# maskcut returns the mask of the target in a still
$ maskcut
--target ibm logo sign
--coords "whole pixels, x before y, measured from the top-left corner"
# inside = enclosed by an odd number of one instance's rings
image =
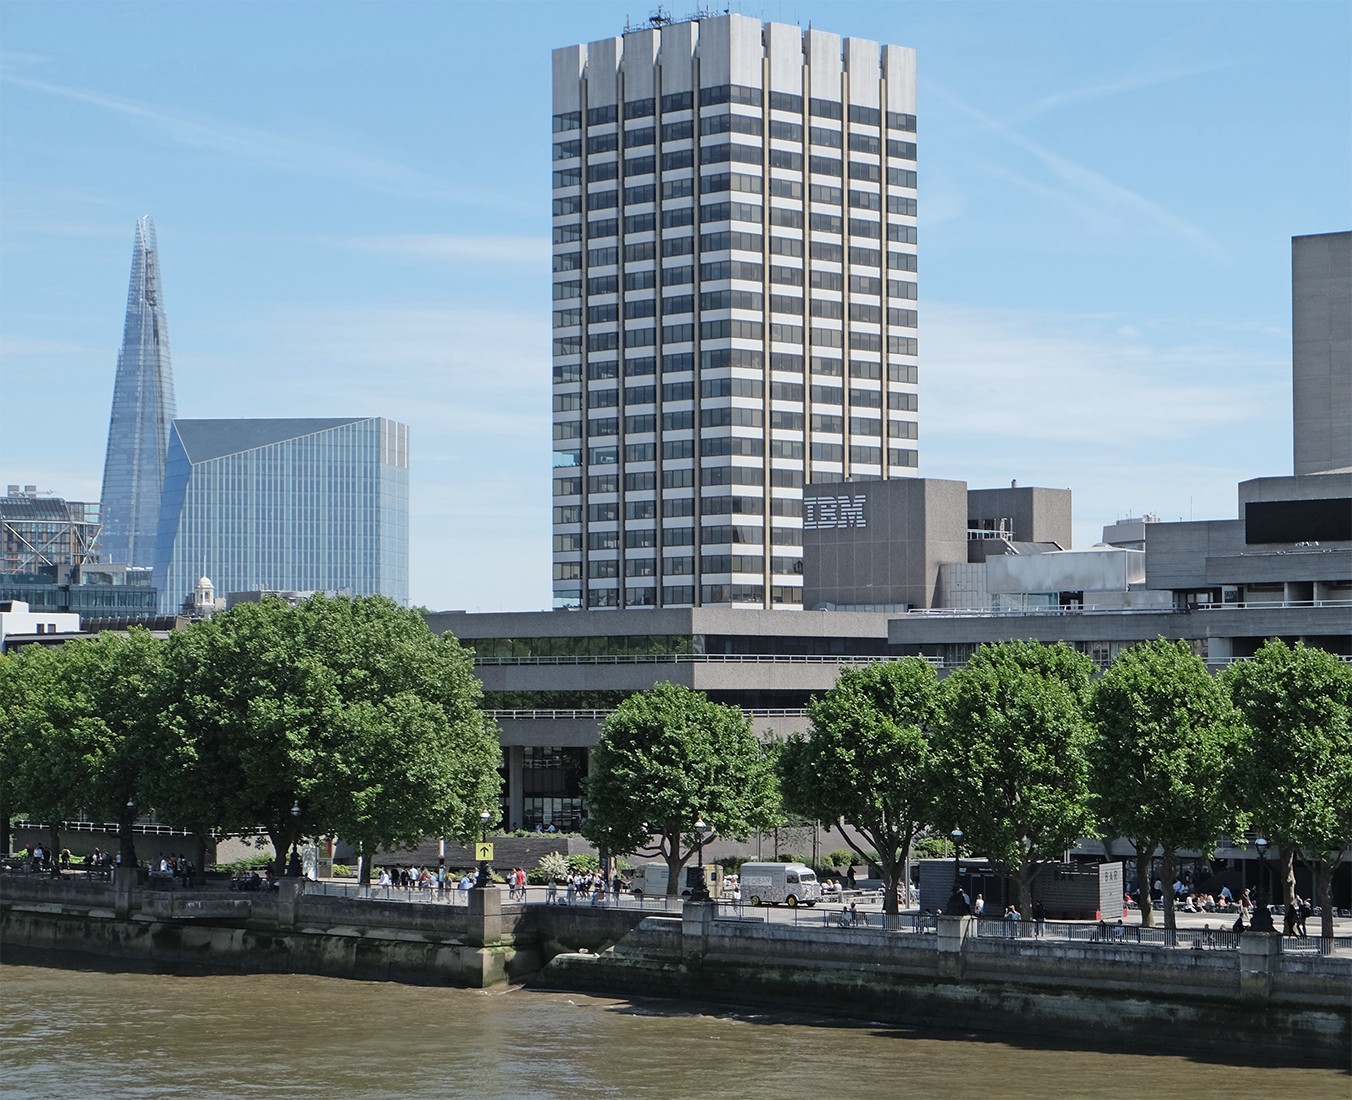
[[[803,528],[811,529],[866,528],[865,496],[818,497],[804,497]]]

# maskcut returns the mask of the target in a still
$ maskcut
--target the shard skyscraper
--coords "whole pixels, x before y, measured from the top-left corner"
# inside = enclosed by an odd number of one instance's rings
[[[159,507],[170,429],[177,412],[154,224],[148,216],[137,222],[123,344],[118,359],[102,487],[103,555],[106,561],[153,567]]]

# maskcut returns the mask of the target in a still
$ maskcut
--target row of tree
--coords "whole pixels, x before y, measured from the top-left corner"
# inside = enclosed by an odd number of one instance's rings
[[[663,685],[624,701],[604,723],[586,787],[589,815],[582,832],[603,849],[657,856],[669,863],[671,885],[699,842],[771,828],[789,813],[834,826],[862,858],[875,851],[886,879],[886,911],[896,913],[898,886],[911,845],[927,830],[961,829],[963,850],[985,856],[1017,883],[1021,911],[1031,910],[1033,882],[1041,866],[1056,861],[1081,837],[1129,838],[1136,851],[1138,884],[1148,888],[1153,853],[1163,851],[1164,879],[1171,882],[1179,850],[1213,851],[1218,837],[1255,829],[1281,853],[1281,880],[1288,905],[1294,893],[1293,856],[1299,851],[1315,864],[1326,935],[1332,935],[1331,881],[1343,852],[1352,842],[1352,668],[1331,653],[1275,641],[1214,677],[1186,644],[1157,640],[1124,651],[1101,678],[1088,658],[1067,646],[1018,641],[986,646],[942,683],[931,665],[917,658],[844,670],[835,687],[809,702],[810,733],[767,745],[758,741],[743,714],[686,689]],[[1173,928],[1173,891],[1165,889],[1165,923]],[[1142,906],[1143,921],[1154,923],[1150,905]]]
[[[485,808],[498,818],[500,751],[494,726],[482,714],[472,655],[451,636],[433,636],[419,613],[380,597],[331,600],[318,595],[294,608],[279,600],[245,603],[159,641],[143,629],[51,647],[27,646],[0,661],[0,818],[6,826],[15,812],[53,824],[80,816],[118,823],[124,862],[134,861],[133,823],[153,811],[156,821],[197,834],[202,848],[209,833],[238,834],[263,826],[273,842],[279,874],[287,852],[302,837],[340,835],[362,852],[365,876],[376,848],[410,845],[431,834],[473,838]]]

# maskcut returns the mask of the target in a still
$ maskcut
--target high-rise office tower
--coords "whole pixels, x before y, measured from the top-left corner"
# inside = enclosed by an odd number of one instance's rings
[[[177,414],[155,229],[149,216],[137,222],[123,344],[118,359],[102,486],[103,525],[103,556],[108,562],[153,566],[159,506],[171,422]]]
[[[173,613],[205,573],[222,595],[251,590],[342,591],[355,595],[384,594],[403,606],[408,603],[409,427],[381,417],[312,419],[175,420],[170,437],[154,567],[162,614]]]
[[[556,50],[553,57],[554,603],[556,607],[736,606],[801,608],[803,484],[917,475],[915,51],[734,15],[655,24],[619,37]]]

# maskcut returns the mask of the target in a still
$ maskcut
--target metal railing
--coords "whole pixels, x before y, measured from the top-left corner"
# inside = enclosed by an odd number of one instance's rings
[[[541,709],[539,710],[488,710],[483,713],[490,718],[505,720],[603,720],[612,713],[612,709],[577,709],[573,710],[559,709]],[[762,709],[744,709],[743,713],[752,718],[801,718],[806,716],[806,710],[802,708]]]
[[[475,666],[650,664],[781,664],[866,665],[870,663],[920,659],[943,668],[943,659],[935,657],[904,657],[890,654],[874,655],[670,654],[619,654],[615,655],[586,655],[499,657],[475,656]],[[472,647],[473,639],[465,639],[464,644]]]

